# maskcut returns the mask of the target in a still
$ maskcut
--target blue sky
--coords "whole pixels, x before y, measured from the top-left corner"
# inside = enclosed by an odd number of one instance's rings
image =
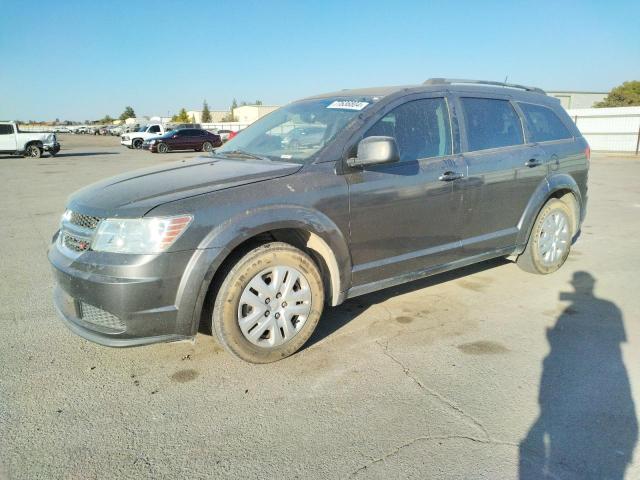
[[[181,107],[199,110],[205,97],[211,108],[226,108],[234,97],[240,100],[261,100],[266,104],[281,104],[311,94],[351,87],[418,83],[429,77],[440,76],[504,80],[535,85],[546,89],[607,90],[623,81],[640,78],[640,4],[639,0],[597,1],[449,1],[254,1],[59,1],[3,0],[0,21],[0,119],[94,119],[109,114],[117,117],[128,104],[139,114],[156,115],[176,112]]]

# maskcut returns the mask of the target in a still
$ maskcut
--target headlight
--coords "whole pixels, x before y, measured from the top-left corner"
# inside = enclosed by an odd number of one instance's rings
[[[147,142],[152,145],[156,143],[156,140],[154,139],[150,140]]]
[[[123,136],[123,140],[126,141],[130,140],[129,139],[129,136]]]
[[[91,248],[95,251],[135,254],[146,254],[159,253],[169,248],[186,229],[192,220],[192,216],[186,215],[173,217],[156,217],[136,219],[106,219],[101,221],[95,235]]]

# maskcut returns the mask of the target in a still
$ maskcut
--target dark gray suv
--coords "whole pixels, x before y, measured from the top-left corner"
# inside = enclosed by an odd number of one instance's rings
[[[250,362],[267,363],[291,355],[303,346],[315,329],[325,304],[336,306],[348,298],[495,257],[514,256],[522,269],[539,274],[551,273],[564,264],[585,215],[590,147],[557,101],[536,88],[479,81],[432,79],[422,85],[346,90],[296,101],[257,121],[210,156],[133,172],[96,183],[72,195],[48,254],[57,280],[54,303],[68,327],[83,337],[108,346],[129,346],[193,338],[204,321],[230,353]],[[317,141],[292,146],[283,139],[300,127],[321,131]]]

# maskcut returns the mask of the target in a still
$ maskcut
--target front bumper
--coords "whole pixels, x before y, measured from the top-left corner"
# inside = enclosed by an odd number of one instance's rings
[[[156,153],[157,151],[156,144],[154,143],[155,144],[145,143],[147,142],[143,143],[142,149],[147,150],[151,152]]]
[[[87,251],[79,254],[69,251],[58,242],[56,236],[47,254],[57,283],[54,298],[55,307],[67,326],[74,332],[84,338],[106,346],[123,347],[187,339],[195,336],[200,313],[197,293],[204,281],[206,270],[203,265],[193,261],[199,251],[184,251],[154,255],[126,255]],[[99,312],[99,318],[107,318],[114,321],[106,324],[84,315],[85,311]]]
[[[61,147],[60,143],[56,142],[52,144],[44,144],[43,147],[44,151],[48,152],[52,152],[56,154],[60,151]]]
[[[127,139],[126,140],[121,138],[121,145],[125,146],[130,147],[132,146],[132,142],[131,138]]]

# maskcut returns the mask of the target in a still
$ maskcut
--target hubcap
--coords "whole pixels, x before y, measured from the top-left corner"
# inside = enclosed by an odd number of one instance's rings
[[[254,276],[243,290],[238,307],[237,317],[239,326],[245,338],[255,345],[266,348],[272,348],[284,344],[297,335],[304,325],[310,313],[312,297],[308,281],[302,273],[293,267],[283,266],[276,266],[264,270]]]
[[[29,148],[29,156],[33,157],[37,157],[38,153],[38,151],[37,147],[32,147],[34,146],[30,147]]]
[[[212,145],[210,143],[206,142],[205,142],[203,146],[203,150],[206,151],[211,151],[212,149]]]
[[[570,237],[569,221],[566,215],[560,211],[555,211],[546,217],[543,223],[538,242],[538,250],[542,263],[548,266],[556,265],[563,257],[569,247]]]

